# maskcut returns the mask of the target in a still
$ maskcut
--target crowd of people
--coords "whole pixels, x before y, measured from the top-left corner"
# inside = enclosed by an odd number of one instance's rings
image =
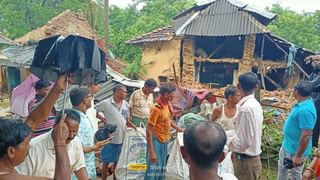
[[[113,96],[96,104],[93,97],[100,89],[98,84],[72,88],[69,93],[71,107],[66,108],[63,114],[55,110],[54,105],[59,96],[63,93],[66,85],[66,75],[60,75],[53,86],[48,81],[40,80],[35,84],[36,96],[29,104],[29,116],[24,119],[0,119],[0,180],[29,179],[45,179],[68,180],[72,179],[85,180],[97,180],[97,158],[102,160],[102,179],[106,180],[108,176],[115,179],[116,169],[127,128],[137,129],[141,127],[145,129],[147,149],[146,156],[146,169],[144,179],[149,180],[161,180],[166,178],[166,166],[169,154],[169,143],[173,131],[183,133],[183,142],[181,142],[181,155],[189,167],[189,176],[191,180],[224,179],[255,180],[261,178],[262,165],[260,157],[262,140],[263,112],[261,105],[254,96],[259,81],[256,74],[250,72],[239,75],[238,80],[238,86],[228,86],[225,91],[226,102],[213,110],[208,120],[195,123],[185,129],[178,126],[172,117],[173,108],[171,102],[175,95],[176,88],[173,84],[167,83],[161,84],[158,97],[154,97],[154,89],[158,86],[156,81],[152,79],[146,80],[143,87],[135,91],[128,97],[126,86],[120,84],[113,86]],[[294,95],[297,100],[284,124],[283,131],[284,140],[279,150],[278,175],[278,180],[295,179],[311,179],[315,170],[318,155],[306,169],[305,167],[306,159],[311,155],[312,143],[312,136],[318,136],[314,133],[317,117],[317,111],[312,97],[313,85],[311,81],[304,80],[297,83],[294,90]],[[95,138],[95,134],[98,130],[99,120],[103,125],[112,124],[117,127],[110,137],[99,141]],[[219,166],[226,158],[227,153],[231,154],[232,172],[218,172]],[[129,103],[125,100],[129,97]],[[98,150],[100,155],[96,156]]]

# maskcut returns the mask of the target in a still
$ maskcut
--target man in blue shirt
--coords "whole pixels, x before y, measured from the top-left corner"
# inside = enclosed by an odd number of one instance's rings
[[[92,95],[87,87],[77,87],[70,90],[70,100],[74,110],[80,115],[80,123],[78,133],[77,135],[80,140],[83,147],[83,148],[85,159],[86,168],[89,179],[90,180],[95,180],[96,178],[96,164],[95,151],[98,151],[100,148],[109,143],[109,141],[107,140],[99,141],[95,143],[94,140],[94,135],[93,128],[87,115],[86,116],[86,111],[91,107],[92,103],[92,99],[93,95]],[[73,175],[72,180],[77,179]]]
[[[295,86],[294,95],[297,100],[297,104],[293,106],[289,115],[285,122],[283,131],[284,135],[284,139],[279,153],[278,170],[278,180],[286,180],[290,178],[292,180],[301,180],[302,176],[303,166],[305,158],[311,154],[312,142],[312,131],[314,127],[316,120],[316,109],[313,101],[311,97],[312,87],[312,83],[309,81],[301,81]],[[284,163],[285,158],[292,160],[293,168],[289,169]]]

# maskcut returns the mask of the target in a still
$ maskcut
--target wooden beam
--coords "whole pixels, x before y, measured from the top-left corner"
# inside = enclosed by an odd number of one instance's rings
[[[263,106],[267,106],[276,108],[288,111],[288,109],[284,107],[282,107],[278,105],[274,105],[263,103],[260,102],[261,105]]]
[[[310,77],[298,63],[294,60],[293,61],[293,62],[304,75],[308,78]]]
[[[282,90],[282,87],[274,81],[268,76],[266,74],[265,78],[274,85],[278,88],[281,88]]]
[[[288,55],[288,53],[276,43],[275,42],[273,39],[268,36],[266,36],[275,46],[276,44],[276,47],[282,51],[282,53],[283,51],[285,55]]]
[[[175,64],[173,62],[172,66],[173,65],[174,76],[175,80],[177,86],[179,87],[179,85],[176,73]]]
[[[294,60],[293,61],[293,62],[304,75],[308,78],[309,78],[309,76],[298,63]],[[275,44],[277,48],[278,47],[281,51],[283,51],[287,57],[288,53],[276,43],[268,36],[266,36],[269,40]]]

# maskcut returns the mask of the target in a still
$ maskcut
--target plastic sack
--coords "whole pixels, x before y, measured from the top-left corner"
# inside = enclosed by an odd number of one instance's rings
[[[146,134],[146,130],[143,128],[137,128],[137,130],[131,129],[127,129],[125,137],[123,143],[120,155],[115,171],[116,179],[126,180],[128,179],[143,180],[146,172],[147,166],[146,159],[147,147]]]
[[[233,163],[232,164],[231,156],[232,152],[230,151],[229,150],[228,146],[231,140],[234,136],[235,135],[235,131],[233,130],[230,130],[226,131],[227,138],[227,142],[225,146],[224,147],[224,152],[227,153],[224,160],[223,161],[219,163],[218,168],[218,173],[219,175],[224,174],[232,174],[233,176],[234,172]]]
[[[183,115],[179,120],[177,125],[182,128],[187,128],[194,124],[195,123],[202,121],[207,121],[205,120],[207,119],[202,116],[198,114],[190,113],[186,113],[188,114]]]
[[[175,139],[171,142],[169,142],[168,147],[169,156],[167,161],[166,170],[165,180],[189,180],[189,169],[187,164],[183,158],[181,153],[180,150],[180,145],[178,141],[178,139]]]
[[[233,165],[231,158],[231,156],[232,152],[228,152],[226,155],[225,159],[220,163],[218,165],[218,175],[224,174],[228,173],[226,174],[232,174],[233,176],[234,172]]]

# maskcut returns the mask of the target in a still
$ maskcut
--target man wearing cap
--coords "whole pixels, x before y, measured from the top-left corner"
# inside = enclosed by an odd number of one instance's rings
[[[154,90],[157,86],[157,82],[153,79],[147,79],[144,84],[144,87],[133,92],[130,98],[129,103],[130,110],[131,114],[131,121],[134,125],[138,126],[142,125],[139,123],[141,123],[146,127],[147,120],[149,116],[150,112],[150,110],[154,102],[153,93]]]
[[[89,89],[85,87],[80,87],[78,88],[73,88],[70,92],[70,100],[74,110],[75,110],[79,113],[80,117],[80,124],[78,133],[77,137],[78,136],[81,142],[85,156],[85,162],[88,175],[89,179],[93,180],[96,179],[96,161],[94,152],[102,147],[108,143],[108,141],[106,140],[98,142],[94,145],[94,135],[93,128],[87,115],[86,116],[86,112],[91,106],[92,94],[90,94]],[[75,179],[74,175],[72,179]]]
[[[35,85],[36,94],[34,99],[28,104],[29,113],[37,106],[39,102],[41,102],[43,98],[47,95],[50,90],[51,83],[49,81],[43,80],[38,80]],[[33,132],[32,134],[32,138],[33,138],[40,135],[50,131],[53,127],[55,123],[56,109],[53,107],[48,115],[48,118],[41,123]]]

